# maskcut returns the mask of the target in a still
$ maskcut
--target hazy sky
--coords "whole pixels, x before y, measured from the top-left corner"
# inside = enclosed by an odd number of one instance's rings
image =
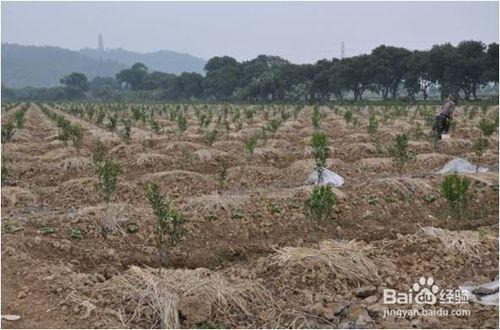
[[[426,49],[437,43],[450,42],[454,44],[462,40],[480,40],[486,43],[498,41],[498,2],[317,2],[313,3],[293,2],[242,2],[238,3],[226,2],[139,2],[2,2],[2,42],[17,43],[28,45],[50,45],[73,49],[88,47],[97,48],[97,34],[103,33],[105,48],[120,47],[129,50],[144,52],[165,49],[189,53],[206,59],[218,55],[230,55],[240,60],[252,58],[259,54],[278,55],[295,62],[313,62],[322,58],[340,57],[341,40],[345,41],[346,56],[368,53],[379,44],[402,46],[412,49]]]

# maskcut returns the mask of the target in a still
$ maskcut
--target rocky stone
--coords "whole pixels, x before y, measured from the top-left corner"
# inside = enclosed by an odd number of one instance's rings
[[[498,288],[493,289],[484,287],[480,287],[475,289],[472,291],[473,294],[482,296],[489,295],[490,295],[494,293],[498,292]]]
[[[354,322],[354,327],[357,328],[365,328],[373,326],[374,323],[372,318],[369,315],[365,307],[359,306],[354,306],[350,308],[349,313],[347,318],[352,321]]]
[[[318,302],[307,306],[307,310],[312,314],[316,316],[320,316],[321,317],[327,312],[326,309],[321,303]]]
[[[21,319],[21,316],[19,315],[12,315],[8,314],[7,315],[3,315],[0,317],[4,320],[11,321],[16,321]]]
[[[339,325],[339,329],[348,329],[352,328],[351,324],[349,323],[351,322],[345,321],[341,322]]]
[[[410,324],[412,328],[417,329],[423,328],[422,327],[422,323],[420,319],[415,319],[413,320],[412,320]]]
[[[383,312],[386,307],[384,305],[377,303],[367,307],[367,310],[370,316],[371,315],[373,317],[377,317],[381,316]]]
[[[55,278],[55,274],[54,274],[47,276],[42,279],[42,280],[47,281],[53,281]]]
[[[347,308],[351,305],[351,302],[347,300],[341,300],[331,305],[331,310],[334,315],[338,315],[340,314]]]
[[[21,290],[18,294],[18,296],[17,294],[18,299],[23,299],[27,296],[27,292],[23,290]]]
[[[385,283],[386,287],[393,287],[394,285],[394,283],[392,277],[388,276],[390,277],[388,277],[385,279]]]
[[[372,286],[361,286],[363,287],[358,287],[355,292],[356,297],[361,298],[365,298],[375,294],[376,290],[376,287]]]
[[[364,301],[362,302],[368,306],[375,304],[378,300],[378,297],[376,295],[372,295],[368,297],[363,300]]]
[[[36,238],[35,236],[34,243],[36,244],[40,244],[42,240],[41,237],[37,236]]]

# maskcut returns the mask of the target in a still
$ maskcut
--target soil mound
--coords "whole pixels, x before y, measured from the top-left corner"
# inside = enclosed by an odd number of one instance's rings
[[[104,295],[105,304],[98,308],[105,310],[126,328],[181,328],[181,322],[184,327],[228,327],[232,328],[251,327],[273,327],[270,320],[260,320],[256,318],[263,310],[270,314],[274,309],[272,296],[260,285],[249,280],[230,281],[218,273],[202,268],[192,270],[184,269],[164,269],[142,268],[134,266],[121,275],[115,276],[110,280],[95,288]]]

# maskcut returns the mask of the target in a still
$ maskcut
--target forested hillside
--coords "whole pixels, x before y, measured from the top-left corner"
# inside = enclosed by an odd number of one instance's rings
[[[184,72],[195,72],[202,73],[205,61],[187,54],[183,54],[165,50],[143,54],[120,49],[108,50],[102,52],[92,49],[84,49],[80,51],[73,51],[56,47],[22,46],[22,45],[2,43],[2,84],[11,88],[20,88],[29,86],[36,87],[51,87],[59,85],[59,78],[73,72],[81,72],[91,79],[97,76],[108,77],[114,77],[115,74],[137,62],[145,63],[152,70],[178,74]]]
[[[113,76],[118,72],[127,66],[111,60],[97,59],[86,56],[77,52],[55,47],[49,47],[25,46],[13,44],[8,44],[2,43],[2,84],[9,87],[16,88],[20,88],[28,86],[39,87],[58,86],[60,78],[72,72],[79,72],[84,73],[87,77],[92,78],[96,76]]]
[[[133,52],[121,49],[111,49],[103,51],[100,51],[96,49],[85,48],[80,51],[80,53],[93,58],[113,60],[130,66],[138,62],[142,63],[149,67],[153,71],[159,71],[167,73],[179,74],[183,72],[190,72],[203,73],[203,69],[206,63],[206,61],[200,58],[195,57],[188,54],[184,54],[167,50],[162,50],[149,53],[143,53]]]

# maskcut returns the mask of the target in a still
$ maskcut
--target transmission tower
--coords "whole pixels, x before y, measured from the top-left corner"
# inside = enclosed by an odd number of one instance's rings
[[[342,41],[341,44],[341,53],[340,55],[341,59],[345,58],[345,50],[344,41]]]
[[[103,50],[104,52],[104,47],[102,34],[99,34],[98,39],[98,50],[102,52]]]

